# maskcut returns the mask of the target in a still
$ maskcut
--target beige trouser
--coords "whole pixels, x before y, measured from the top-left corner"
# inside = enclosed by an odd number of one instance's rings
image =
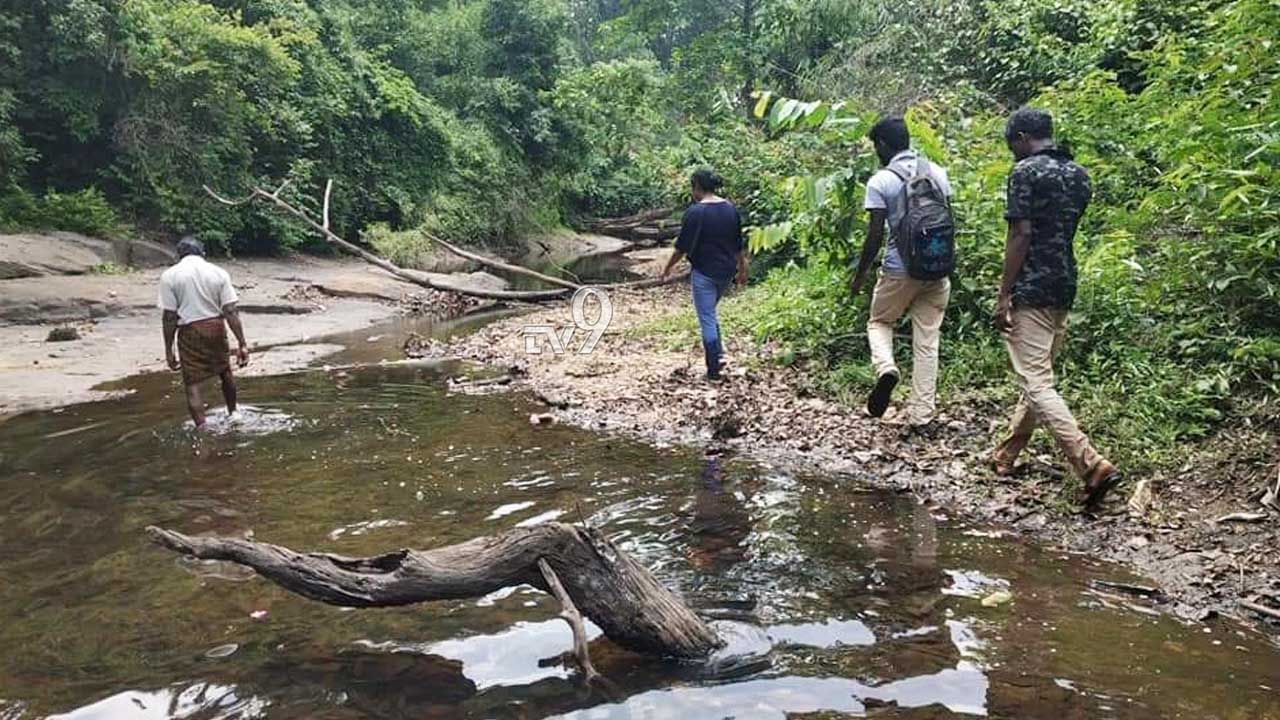
[[[1055,387],[1053,363],[1065,340],[1068,314],[1067,310],[1044,308],[1019,308],[1012,311],[1012,328],[1004,337],[1022,394],[1011,422],[1011,435],[996,451],[996,460],[1011,467],[1038,425],[1043,425],[1052,433],[1058,446],[1066,455],[1075,473],[1083,478],[1103,459],[1079,428],[1077,422]]]
[[[894,360],[893,339],[894,326],[909,308],[912,322],[913,354],[912,388],[907,407],[907,420],[914,424],[923,424],[931,420],[936,410],[936,391],[940,329],[950,295],[950,280],[922,281],[905,276],[881,272],[873,294],[867,329],[872,361],[877,377],[898,371]]]

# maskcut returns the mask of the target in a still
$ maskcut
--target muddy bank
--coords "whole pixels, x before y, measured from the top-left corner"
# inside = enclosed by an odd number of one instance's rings
[[[33,277],[0,281],[0,375],[0,415],[111,397],[111,392],[95,389],[104,383],[140,373],[165,371],[163,342],[156,302],[157,283],[162,267],[117,274]],[[407,311],[430,310],[437,305],[449,313],[463,310],[456,298],[408,284],[357,260],[302,258],[222,262],[238,288],[246,333],[254,354],[246,375],[267,375],[294,370],[342,349],[339,345],[315,342],[315,338],[361,329]],[[58,328],[74,329],[75,340],[50,342],[50,331]]]
[[[513,386],[529,388],[561,420],[586,427],[624,433],[654,442],[720,446],[796,470],[819,470],[914,494],[940,510],[985,519],[1067,551],[1131,564],[1158,584],[1165,608],[1184,619],[1204,619],[1219,613],[1258,619],[1237,604],[1242,598],[1280,607],[1280,514],[1273,512],[1258,521],[1216,520],[1234,512],[1255,513],[1264,509],[1250,498],[1266,473],[1275,481],[1275,425],[1240,429],[1239,436],[1204,445],[1197,460],[1169,475],[1151,478],[1155,498],[1142,516],[1132,514],[1126,506],[1132,482],[1113,495],[1098,518],[1079,515],[1064,484],[1064,465],[1054,454],[1034,454],[1018,478],[996,478],[982,462],[1009,410],[988,401],[948,398],[934,429],[926,436],[866,416],[862,409],[826,399],[802,369],[779,366],[771,350],[737,337],[727,338],[730,382],[713,386],[702,381],[702,356],[696,341],[676,347],[666,334],[652,331],[688,311],[685,286],[659,290],[612,294],[613,322],[592,354],[576,353],[586,333],[578,333],[564,354],[526,352],[525,326],[572,327],[569,308],[560,306],[497,322],[449,345],[431,344],[418,353],[469,358],[515,374]],[[1223,452],[1236,459],[1234,471],[1224,465]],[[1115,602],[1126,602],[1125,591],[1118,591]]]

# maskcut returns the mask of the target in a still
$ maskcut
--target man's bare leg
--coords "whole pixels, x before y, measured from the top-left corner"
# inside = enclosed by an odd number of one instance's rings
[[[237,410],[237,389],[233,375],[229,368],[220,375],[221,387],[222,392],[226,405],[228,415],[234,414]]]
[[[206,423],[205,410],[198,383],[192,383],[185,386],[188,409],[197,430],[202,429]]]

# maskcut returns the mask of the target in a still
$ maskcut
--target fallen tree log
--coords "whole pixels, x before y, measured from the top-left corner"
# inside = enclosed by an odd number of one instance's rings
[[[280,197],[281,192],[288,186],[287,181],[272,193],[255,186],[248,197],[237,199],[230,199],[222,196],[207,185],[203,187],[208,195],[220,203],[230,206],[240,206],[260,199],[264,199],[300,219],[331,244],[368,262],[399,278],[414,284],[436,290],[451,292],[487,299],[529,302],[543,302],[568,298],[571,292],[569,288],[546,291],[513,291],[468,287],[439,281],[427,274],[402,268],[338,236],[330,230],[328,215],[332,185],[331,179],[325,188],[323,223],[319,222],[302,210]]]
[[[598,219],[588,223],[588,227],[599,230],[604,228],[623,230],[650,222],[668,218],[676,212],[676,208],[658,208],[622,217]]]
[[[545,283],[573,290],[579,289],[581,285],[564,279],[544,274],[521,266],[508,263],[465,250],[450,243],[430,233],[423,231],[424,236],[452,253],[461,257],[491,268],[522,275],[533,278]]]
[[[399,267],[393,263],[341,238],[330,230],[328,214],[332,184],[332,179],[326,185],[323,203],[323,222],[319,222],[304,211],[280,197],[288,182],[271,192],[255,186],[247,197],[237,199],[226,198],[208,186],[203,186],[206,193],[219,203],[230,206],[244,205],[259,199],[266,200],[303,221],[329,243],[370,263],[401,279],[426,288],[487,299],[537,303],[569,299],[574,291],[586,287],[608,290],[613,289],[638,289],[654,287],[681,281],[687,277],[688,273],[663,279],[652,279],[603,285],[581,285],[465,251],[433,236],[428,237],[452,251],[477,262],[531,277],[559,286],[552,290],[496,290],[459,285],[435,278],[428,273]]]
[[[400,606],[429,601],[479,597],[499,589],[525,584],[556,595],[575,634],[575,646],[586,675],[593,674],[579,627],[572,619],[579,610],[618,645],[641,653],[684,659],[703,659],[722,644],[712,629],[647,570],[596,530],[551,522],[430,550],[401,549],[374,557],[355,558],[323,553],[300,553],[281,546],[234,538],[189,536],[152,526],[145,530],[156,544],[197,559],[228,561],[251,567],[260,575],[299,595],[332,605],[362,608]]]

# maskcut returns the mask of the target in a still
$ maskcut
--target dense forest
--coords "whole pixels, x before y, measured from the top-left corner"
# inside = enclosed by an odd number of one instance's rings
[[[1279,1],[1275,0],[733,0],[5,0],[0,3],[0,227],[198,236],[224,252],[277,252],[311,243],[303,229],[264,208],[215,207],[199,189],[206,183],[233,192],[290,178],[298,201],[335,179],[334,227],[407,265],[426,247],[419,228],[471,245],[502,246],[526,234],[682,201],[689,168],[713,165],[747,214],[755,257],[752,302],[730,305],[730,325],[782,344],[784,361],[810,363],[835,391],[866,386],[865,299],[850,299],[846,279],[862,238],[861,188],[876,162],[865,132],[881,112],[905,112],[917,145],[951,172],[961,230],[961,256],[943,350],[944,384],[976,391],[1002,386],[1007,360],[988,323],[1003,252],[1003,190],[1011,159],[1000,134],[1006,113],[1027,102],[1054,112],[1062,141],[1093,174],[1096,198],[1077,243],[1083,281],[1064,378],[1088,425],[1131,467],[1163,463],[1184,440],[1207,435],[1224,417],[1275,416],[1265,400],[1280,391],[1280,109]]]

